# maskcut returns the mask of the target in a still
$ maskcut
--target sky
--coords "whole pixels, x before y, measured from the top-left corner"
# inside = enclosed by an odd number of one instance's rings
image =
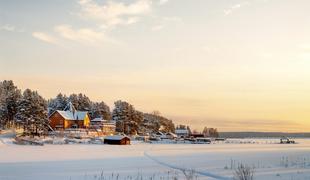
[[[83,92],[94,101],[104,101],[113,107],[113,102],[120,99],[130,102],[137,109],[145,112],[160,111],[162,115],[173,119],[176,124],[191,125],[193,129],[201,130],[204,126],[217,128],[221,131],[265,131],[306,132],[310,130],[310,1],[306,0],[194,0],[52,0],[31,0],[25,1],[12,0],[8,1],[0,1],[0,80],[11,79],[21,89],[32,88],[46,98],[53,98],[60,92],[66,94]]]

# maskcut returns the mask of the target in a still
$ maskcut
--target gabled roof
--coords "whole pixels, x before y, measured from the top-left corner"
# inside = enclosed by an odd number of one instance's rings
[[[64,119],[69,120],[84,120],[88,113],[87,111],[74,111],[76,112],[68,111],[62,111],[58,110],[55,112],[58,112]]]
[[[176,129],[175,132],[177,134],[187,134],[190,132],[186,129]]]
[[[155,133],[157,134],[155,135],[165,135],[163,132],[159,131]]]
[[[171,132],[167,132],[169,133],[166,133],[166,135],[170,135],[174,137],[177,137],[177,135]]]
[[[50,117],[56,112],[58,112],[64,119],[69,120],[84,120],[85,118],[88,114],[88,112],[86,111],[77,111],[71,102],[70,101],[63,111],[59,110],[54,111],[49,117]]]
[[[90,121],[95,122],[107,122],[109,120],[105,120],[101,118],[95,118]]]

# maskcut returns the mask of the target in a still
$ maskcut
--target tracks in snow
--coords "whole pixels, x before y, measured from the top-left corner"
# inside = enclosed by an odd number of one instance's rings
[[[184,168],[171,164],[170,164],[166,162],[164,162],[155,157],[150,155],[148,152],[149,151],[144,151],[144,156],[150,159],[163,166],[165,166],[173,169],[183,171],[187,171],[191,169],[189,169]],[[195,173],[196,173],[203,176],[209,177],[220,180],[231,180],[231,178],[226,177],[218,175],[205,171],[195,171]]]

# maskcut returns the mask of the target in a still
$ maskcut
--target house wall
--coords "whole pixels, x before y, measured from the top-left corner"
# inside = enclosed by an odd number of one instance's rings
[[[85,128],[84,123],[84,121],[82,120],[65,120],[65,129],[69,128],[73,128],[71,127],[76,124],[77,126],[78,124],[78,128]]]
[[[83,126],[87,128],[90,126],[90,118],[88,114],[87,114],[85,118],[84,117]]]
[[[106,139],[104,140],[104,144],[120,145],[130,145],[130,139],[128,138],[124,138],[120,140],[114,140]]]
[[[54,129],[56,129],[57,126],[63,126],[61,127],[65,128],[65,119],[57,112],[56,112],[52,114],[49,119],[50,123],[50,126]]]
[[[86,116],[84,120],[67,120],[62,117],[57,111],[51,115],[49,119],[50,123],[50,125],[54,130],[59,129],[65,129],[70,128],[75,124],[79,125],[78,126],[78,128],[88,128],[90,125],[90,119],[88,115]]]

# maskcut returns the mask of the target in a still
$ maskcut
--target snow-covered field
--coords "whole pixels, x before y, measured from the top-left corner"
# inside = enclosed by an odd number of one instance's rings
[[[272,180],[282,179],[287,180],[303,180],[310,179],[310,139],[295,139],[299,144],[275,144],[273,140],[232,140],[228,143],[206,144],[157,144],[135,143],[129,146],[97,145],[73,144],[67,145],[24,146],[12,144],[11,139],[2,137],[0,140],[0,180],[87,180],[98,179],[102,172],[105,180],[112,179],[138,179],[139,176],[145,179],[167,179],[175,176],[179,179],[186,179],[180,169],[192,169],[196,170],[195,179],[232,179],[233,173],[233,169],[238,166],[238,163],[244,163],[255,167],[255,179]]]

